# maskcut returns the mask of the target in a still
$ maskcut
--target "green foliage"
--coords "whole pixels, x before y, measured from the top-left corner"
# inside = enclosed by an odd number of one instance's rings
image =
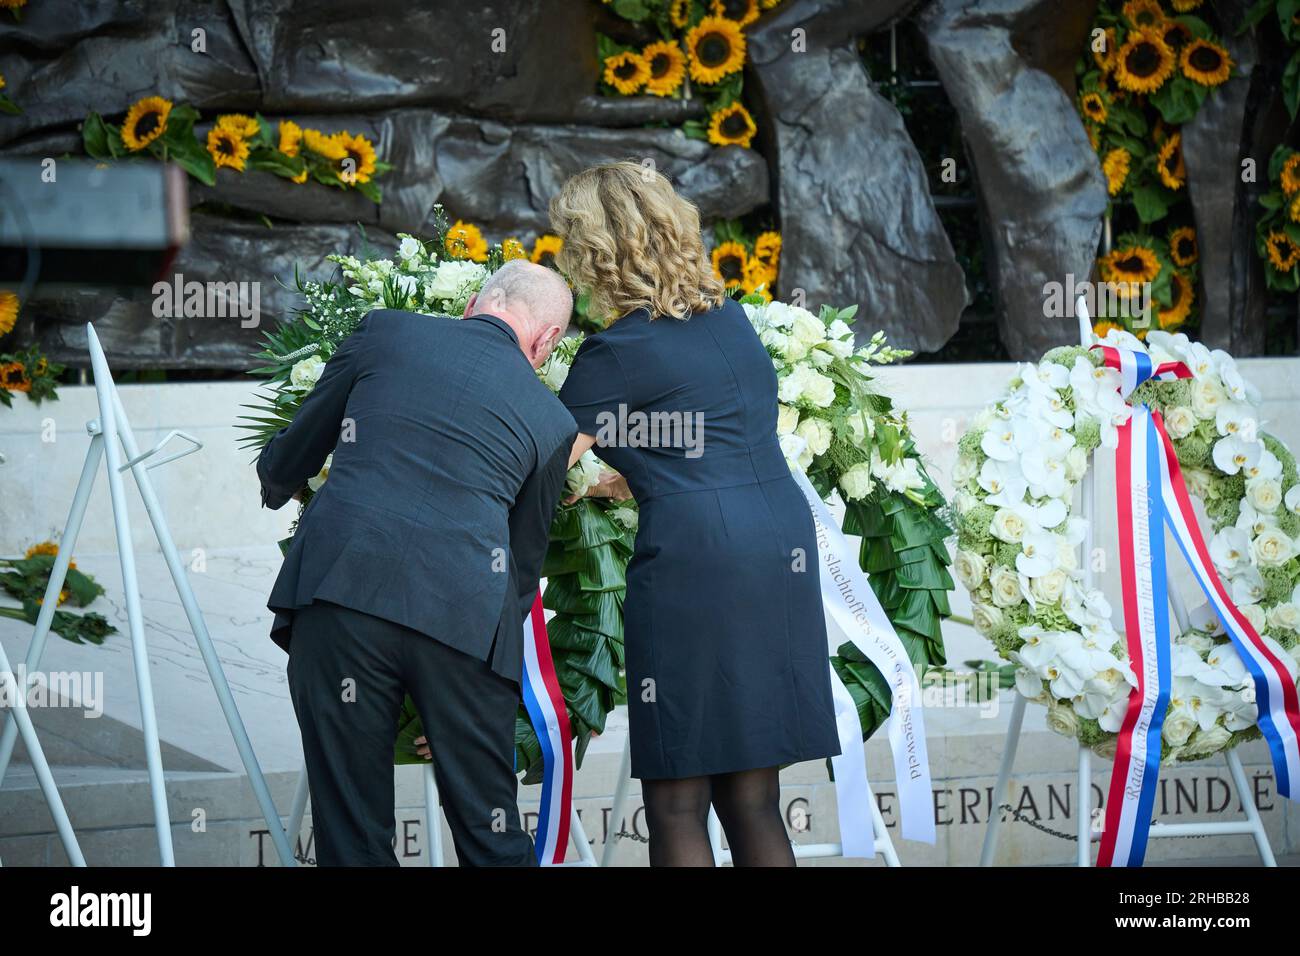
[[[52,555],[38,554],[29,558],[0,560],[0,588],[21,604],[21,608],[0,607],[0,616],[24,621],[32,625],[36,623],[56,558]],[[72,643],[102,644],[106,636],[117,631],[102,615],[94,612],[76,614],[60,609],[55,611],[50,629]],[[85,607],[103,593],[103,588],[88,575],[70,566],[67,572],[63,586],[64,606]]]

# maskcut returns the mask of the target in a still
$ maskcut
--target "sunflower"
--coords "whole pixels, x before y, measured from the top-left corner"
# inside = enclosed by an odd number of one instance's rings
[[[1278,271],[1282,273],[1290,272],[1300,261],[1300,247],[1285,232],[1274,231],[1269,233],[1265,242],[1270,264]]]
[[[46,357],[41,356],[37,361],[32,371],[32,377],[37,378],[45,376],[49,370],[49,365]]]
[[[556,257],[562,248],[564,242],[559,236],[552,234],[543,234],[535,240],[529,260],[534,263],[554,267]]]
[[[1116,148],[1109,151],[1103,160],[1102,168],[1107,180],[1107,187],[1109,195],[1114,196],[1118,195],[1125,183],[1129,174],[1131,163],[1131,157],[1127,150],[1122,148]]]
[[[1149,30],[1134,30],[1118,52],[1114,78],[1121,88],[1136,93],[1152,93],[1159,89],[1175,69],[1175,55],[1157,31]]]
[[[1166,18],[1165,12],[1160,5],[1159,0],[1127,0],[1122,7],[1122,13],[1135,29],[1140,29],[1162,25]]]
[[[751,255],[745,262],[741,280],[741,287],[746,294],[761,294],[766,293],[770,300],[770,287],[776,278],[773,271],[761,260]]]
[[[1292,222],[1300,223],[1300,194],[1292,198],[1288,207],[1288,215]]]
[[[241,172],[245,170],[245,162],[249,156],[250,148],[248,141],[235,130],[220,126],[214,126],[208,133],[206,147],[217,167],[226,166]]]
[[[1227,50],[1218,45],[1202,39],[1196,39],[1182,50],[1180,61],[1183,75],[1204,87],[1217,87],[1229,79],[1234,64]]]
[[[1292,154],[1285,162],[1280,173],[1280,184],[1284,194],[1289,197],[1300,191],[1300,152]]]
[[[516,259],[526,259],[528,255],[527,251],[523,245],[517,238],[509,237],[502,241],[501,246],[504,261],[510,261]]]
[[[1187,13],[1196,9],[1201,6],[1203,0],[1171,0],[1171,4],[1176,12],[1181,13]]]
[[[1161,329],[1167,331],[1174,331],[1187,320],[1193,304],[1194,291],[1190,280],[1180,272],[1175,271],[1172,276],[1171,289],[1172,301],[1170,306],[1160,308],[1158,314],[1158,322]]]
[[[661,41],[646,45],[641,54],[649,70],[649,76],[645,84],[646,92],[658,96],[669,96],[676,92],[682,84],[686,70],[686,56],[676,43]]]
[[[297,124],[290,120],[281,120],[278,125],[279,143],[278,147],[279,151],[290,157],[298,157],[303,138],[303,131]]]
[[[1092,54],[1094,61],[1103,74],[1108,73],[1114,66],[1117,43],[1116,29],[1107,27],[1103,35],[1102,49],[1099,51],[1094,48]]]
[[[376,152],[372,143],[362,134],[353,135],[345,130],[335,134],[334,139],[346,153],[339,161],[340,165],[339,178],[351,185],[362,184],[370,181],[376,169]]]
[[[1190,227],[1182,227],[1173,231],[1169,237],[1169,245],[1171,257],[1176,265],[1180,267],[1186,267],[1195,263],[1198,258],[1198,248],[1195,228]]]
[[[778,268],[782,244],[781,233],[774,231],[764,231],[757,236],[754,243],[754,257],[765,264],[768,268],[774,271]]]
[[[693,79],[704,84],[714,84],[731,74],[741,70],[745,61],[746,42],[743,33],[735,22],[726,18],[713,16],[704,18],[687,33],[686,41],[690,65],[690,74]]]
[[[1093,324],[1093,334],[1099,339],[1104,339],[1108,332],[1113,330],[1118,331],[1124,331],[1123,327],[1119,324],[1108,320],[1101,320]]]
[[[690,0],[673,0],[669,13],[671,24],[677,29],[682,29],[686,27],[689,21],[690,11]]]
[[[13,10],[16,10],[26,5],[27,0],[0,0],[0,8],[5,8]]]
[[[250,139],[260,131],[260,124],[252,117],[242,114],[228,114],[217,116],[216,125],[235,131],[245,138]]]
[[[733,102],[732,104],[714,112],[711,116],[708,132],[708,138],[711,143],[721,146],[728,145],[737,145],[748,148],[757,130],[752,117],[741,103]]]
[[[334,136],[324,134],[318,130],[312,129],[302,129],[301,134],[301,147],[328,160],[337,161],[343,159],[347,154],[346,146]]]
[[[604,82],[613,87],[621,94],[632,95],[639,91],[650,78],[650,69],[646,61],[641,55],[631,51],[627,51],[605,58]]]
[[[487,244],[477,226],[459,220],[447,230],[444,239],[444,246],[448,254],[457,259],[469,259],[476,262],[484,262],[487,258]]]
[[[1157,162],[1157,169],[1161,180],[1165,186],[1172,190],[1182,189],[1186,182],[1186,169],[1181,148],[1181,133],[1176,132],[1169,137],[1162,146],[1159,152]]]
[[[1135,242],[1134,244],[1117,249],[1102,260],[1103,274],[1107,280],[1119,285],[1121,294],[1128,295],[1136,292],[1136,286],[1145,283],[1152,282],[1160,275],[1161,265],[1153,249]]]
[[[1090,146],[1096,153],[1100,148],[1101,132],[1098,127],[1090,123],[1085,125]]]
[[[712,252],[712,263],[715,274],[729,288],[739,285],[744,279],[748,257],[745,247],[737,242],[725,242],[717,246]]]
[[[713,0],[712,11],[715,16],[730,20],[743,27],[759,18],[758,0]]]
[[[1180,48],[1193,39],[1193,34],[1180,20],[1169,20],[1160,25],[1161,36],[1171,48]]]
[[[1081,112],[1089,119],[1098,124],[1104,124],[1108,118],[1108,113],[1105,101],[1101,93],[1097,92],[1088,92],[1081,95],[1079,103]]]
[[[14,293],[6,291],[0,291],[0,336],[6,335],[14,329],[19,312],[19,299]]]
[[[25,367],[20,361],[0,365],[0,390],[15,392],[29,392],[31,387],[31,381],[27,376]]]
[[[168,117],[173,105],[170,101],[158,96],[142,98],[131,106],[123,122],[121,133],[123,143],[130,151],[137,151],[145,148],[165,132]]]
[[[37,556],[57,556],[59,552],[59,545],[51,540],[47,540],[33,545],[26,550],[25,555],[25,559],[30,559]]]

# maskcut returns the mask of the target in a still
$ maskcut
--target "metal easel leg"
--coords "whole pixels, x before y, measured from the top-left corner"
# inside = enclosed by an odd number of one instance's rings
[[[608,835],[601,855],[600,866],[605,867],[611,865],[614,850],[621,837],[624,812],[631,780],[630,740],[626,738],[620,762],[620,767],[614,794],[610,817],[614,832]]]
[[[1080,744],[1078,748],[1076,786],[1076,803],[1077,827],[1076,832],[1078,840],[1077,865],[1085,868],[1091,866],[1091,850],[1092,822],[1090,810],[1091,778],[1091,750]]]
[[[441,820],[439,813],[439,800],[433,762],[428,760],[423,774],[426,821],[428,835],[429,867],[440,867],[444,866]]]
[[[1226,761],[1246,817],[1251,827],[1251,833],[1263,866],[1276,868],[1277,864],[1267,834],[1257,808],[1239,757],[1235,749],[1226,752]]]
[[[901,863],[880,811],[878,803],[868,781],[867,790],[867,797],[869,801],[875,838],[874,845],[876,853],[882,856],[887,867],[901,867]]]
[[[1023,723],[1026,701],[1020,693],[1016,692],[997,779],[994,789],[991,810],[979,863],[980,867],[992,867],[995,857],[1000,829],[1003,821],[1001,807],[1007,799],[1010,780]]]

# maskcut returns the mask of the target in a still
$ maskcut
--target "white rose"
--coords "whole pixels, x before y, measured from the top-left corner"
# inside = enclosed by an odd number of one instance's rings
[[[794,432],[779,436],[780,447],[784,457],[791,467],[804,467],[799,463],[806,453],[806,442]]]
[[[1207,730],[1199,730],[1189,739],[1186,750],[1190,753],[1200,755],[1208,755],[1216,753],[1223,749],[1231,741],[1232,733],[1222,726],[1215,724]]]
[[[764,346],[784,355],[788,352],[789,342],[789,338],[787,335],[775,328],[766,328],[760,334],[760,340]]]
[[[1199,418],[1206,419],[1214,419],[1220,406],[1228,400],[1227,394],[1217,379],[1209,378],[1198,378],[1193,382],[1191,390],[1192,402],[1192,409]]]
[[[1267,528],[1251,543],[1251,552],[1257,564],[1267,567],[1282,565],[1294,555],[1294,547],[1290,538],[1278,528]]]
[[[992,601],[996,606],[1005,608],[1019,605],[1023,600],[1018,574],[1010,568],[1005,566],[999,566],[994,569],[990,576],[990,585],[992,592]]]
[[[580,458],[569,470],[566,476],[566,490],[569,495],[582,495],[599,482],[603,467],[601,463],[592,452],[587,451]]]
[[[1060,704],[1053,700],[1048,706],[1047,717],[1047,725],[1050,730],[1061,735],[1074,738],[1078,732],[1079,723],[1078,718],[1070,706]]]
[[[967,550],[959,549],[954,559],[953,568],[959,580],[968,591],[974,591],[983,584],[987,573],[987,563],[981,555]]]
[[[1067,452],[1065,459],[1065,470],[1067,479],[1071,481],[1078,481],[1085,475],[1088,465],[1088,454],[1083,448],[1076,445]]]
[[[1197,422],[1196,414],[1192,409],[1185,406],[1178,406],[1168,410],[1164,417],[1165,428],[1171,438],[1179,439],[1187,436],[1196,428]]]
[[[994,606],[976,603],[972,607],[972,619],[976,631],[984,637],[989,638],[995,629],[1001,625],[1003,618],[1001,610]]]
[[[826,341],[826,326],[816,316],[804,309],[797,307],[791,307],[793,318],[790,331],[791,338],[801,343],[806,349],[810,349]]]
[[[1274,628],[1300,631],[1300,608],[1289,602],[1284,602],[1276,605],[1267,612],[1267,623]]]
[[[1245,492],[1246,500],[1259,512],[1272,515],[1282,504],[1283,499],[1281,485],[1277,480],[1270,478],[1257,478],[1246,481]]]
[[[799,411],[791,405],[780,404],[778,410],[777,433],[780,436],[794,433],[799,423]]]
[[[853,466],[840,476],[839,486],[849,500],[859,500],[868,496],[871,492],[873,485],[873,481],[869,464],[864,462]]]
[[[542,376],[542,381],[554,392],[558,393],[565,383],[570,370],[570,366],[558,361],[553,361],[548,363],[546,370]]]
[[[441,300],[454,300],[467,289],[478,285],[486,276],[486,269],[478,263],[464,260],[448,260],[439,265],[432,281],[426,285],[426,292],[433,298]]]
[[[1262,632],[1266,626],[1266,612],[1259,604],[1250,604],[1248,605],[1239,605],[1239,609],[1242,614],[1250,623],[1253,629],[1258,633]]]
[[[995,514],[990,525],[990,533],[999,540],[1009,543],[1019,543],[1023,538],[1026,528],[1024,520],[1018,513],[1006,508],[1001,508]]]
[[[1175,710],[1167,715],[1164,722],[1162,734],[1165,741],[1172,746],[1179,747],[1186,743],[1194,731],[1198,729],[1197,721],[1190,713],[1180,710]]]
[[[835,395],[834,382],[808,365],[797,366],[780,382],[779,397],[782,402],[793,403],[803,400],[814,406],[824,408],[829,407],[833,404]]]
[[[317,355],[311,355],[296,363],[290,371],[290,384],[295,391],[308,392],[312,390],[322,374],[326,362]]]
[[[1056,569],[1048,574],[1033,578],[1030,583],[1030,590],[1035,600],[1047,603],[1055,603],[1059,601],[1069,576],[1064,570]]]
[[[1177,643],[1185,645],[1203,656],[1214,646],[1214,642],[1212,638],[1207,635],[1196,631],[1192,631],[1178,638]]]
[[[805,439],[809,451],[815,456],[824,454],[829,447],[832,439],[832,430],[829,424],[822,420],[814,418],[806,418],[796,427],[796,434]]]

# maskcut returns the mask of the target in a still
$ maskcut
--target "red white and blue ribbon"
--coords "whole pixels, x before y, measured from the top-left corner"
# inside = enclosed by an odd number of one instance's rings
[[[521,688],[524,704],[540,745],[543,762],[543,779],[535,851],[540,865],[563,864],[569,840],[569,829],[572,801],[573,769],[571,730],[563,697],[551,654],[540,589],[524,624],[524,662]]]
[[[1300,707],[1290,674],[1231,600],[1211,561],[1173,447],[1158,412],[1140,404],[1120,429],[1116,460],[1116,488],[1120,557],[1127,647],[1137,681],[1119,735],[1098,859],[1099,866],[1140,866],[1144,859],[1158,784],[1161,730],[1171,688],[1170,662],[1172,643],[1164,534],[1167,525],[1252,677],[1259,710],[1258,724],[1269,745],[1280,793],[1291,797],[1290,781],[1300,772]],[[1180,362],[1155,365],[1145,353],[1099,345],[1106,366],[1121,372],[1121,396],[1126,397],[1147,379],[1190,378],[1192,373]]]

